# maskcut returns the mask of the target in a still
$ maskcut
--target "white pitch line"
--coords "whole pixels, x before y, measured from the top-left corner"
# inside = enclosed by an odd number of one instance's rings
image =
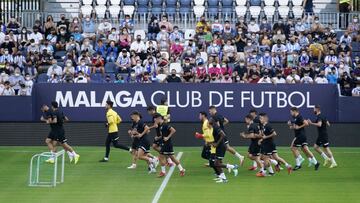
[[[157,203],[159,200],[161,196],[161,195],[169,181],[171,176],[172,176],[173,173],[176,166],[172,166],[169,171],[167,175],[165,177],[162,183],[156,193],[152,201],[152,203]],[[176,158],[179,160],[180,160],[182,155],[183,155],[183,152],[179,152]]]

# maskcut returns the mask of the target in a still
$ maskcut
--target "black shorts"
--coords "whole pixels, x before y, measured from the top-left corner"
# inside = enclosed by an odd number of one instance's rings
[[[141,138],[139,142],[138,149],[142,149],[145,153],[149,153],[150,149],[150,143],[147,138]]]
[[[305,135],[302,135],[295,137],[295,140],[293,144],[294,147],[301,147],[306,146],[308,145],[306,136]]]
[[[56,141],[56,135],[54,131],[50,131],[47,137],[48,138],[52,140]]]
[[[220,145],[216,147],[216,159],[221,160],[224,158],[226,150],[226,147],[224,143],[221,143]]]
[[[256,144],[258,143],[253,143],[253,141],[250,145],[248,150],[249,154],[251,154],[253,156],[259,156],[261,151],[261,149],[260,145]]]
[[[276,146],[274,142],[271,142],[263,144],[261,146],[261,154],[266,155],[271,155],[275,153],[277,153]]]
[[[160,146],[161,146],[162,142],[162,138],[161,138],[157,140],[154,138],[153,144]]]
[[[140,140],[139,138],[133,138],[133,140],[131,148],[134,149],[138,149],[139,148]]]
[[[204,145],[203,148],[201,155],[202,158],[208,160],[209,159],[211,154],[210,149],[211,149],[210,146]]]
[[[319,135],[316,141],[316,145],[321,146],[323,146],[325,148],[329,146],[329,142],[328,137],[327,135]]]
[[[161,147],[160,154],[165,155],[174,155],[173,145],[171,141],[165,141],[167,142],[163,142]]]
[[[65,131],[63,130],[59,130],[52,132],[55,134],[56,138],[55,140],[61,143],[62,144],[63,144],[67,142],[67,138],[65,136]]]

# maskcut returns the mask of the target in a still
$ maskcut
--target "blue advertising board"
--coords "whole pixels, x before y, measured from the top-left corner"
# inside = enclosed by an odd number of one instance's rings
[[[305,118],[314,118],[312,107],[317,104],[321,105],[324,113],[330,121],[337,121],[338,117],[338,93],[336,85],[300,85],[244,84],[180,84],[171,83],[167,84],[35,84],[35,90],[33,95],[35,104],[34,115],[34,119],[39,118],[41,114],[40,109],[41,104],[50,104],[51,101],[58,101],[63,112],[73,121],[105,121],[105,111],[104,107],[107,100],[113,100],[115,109],[126,122],[130,120],[129,114],[135,110],[144,114],[145,120],[150,120],[150,116],[146,116],[146,108],[151,105],[155,106],[159,104],[161,99],[168,98],[172,122],[191,122],[198,121],[198,112],[203,111],[207,111],[209,106],[214,105],[218,108],[219,113],[223,115],[233,122],[241,122],[250,109],[256,108],[258,112],[266,112],[272,121],[280,122],[284,122],[290,119],[289,109],[294,106],[298,107]]]

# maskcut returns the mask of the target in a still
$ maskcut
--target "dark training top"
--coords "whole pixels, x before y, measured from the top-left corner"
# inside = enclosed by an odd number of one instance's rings
[[[319,136],[327,136],[327,121],[326,117],[322,116],[324,115],[318,114],[320,115],[317,115],[316,123],[318,123],[320,120],[322,123],[323,124],[319,127],[317,127]]]
[[[292,118],[294,119],[290,122],[295,125],[300,126],[304,124],[304,120],[302,116],[299,113],[298,116]],[[294,129],[295,135],[295,137],[304,136],[305,136],[305,128],[301,128],[299,129]]]
[[[64,114],[62,114],[64,113],[58,110],[56,110],[49,113],[49,114],[52,119],[58,118],[57,119],[57,123],[51,123],[50,125],[51,129],[56,131],[59,130],[63,130],[63,125],[65,118]]]
[[[136,131],[140,134],[144,132],[145,128],[145,125],[142,120],[137,121],[139,122],[134,122],[133,121],[132,126],[131,128]],[[142,139],[146,137],[147,134],[145,134],[140,138],[137,139]]]
[[[255,134],[259,134],[260,129],[258,124],[254,123],[251,123],[248,127],[247,132],[248,134],[253,133]],[[254,144],[258,144],[259,138],[251,138],[251,143]]]
[[[220,127],[216,126],[214,126],[213,129],[213,133],[214,141],[217,142],[220,140],[221,136],[221,132],[222,132],[224,133]],[[224,141],[224,137],[223,139],[220,143],[221,145]]]
[[[272,134],[275,131],[268,123],[264,125],[260,125],[260,130],[265,134],[263,135],[268,136]],[[264,139],[262,143],[262,144],[266,145],[267,144],[271,144],[273,142],[273,138],[272,137],[270,138]]]
[[[219,127],[222,128],[220,129],[224,131],[224,120],[225,120],[224,116],[221,115],[217,113],[213,116],[211,116],[211,117],[214,121],[219,123]]]

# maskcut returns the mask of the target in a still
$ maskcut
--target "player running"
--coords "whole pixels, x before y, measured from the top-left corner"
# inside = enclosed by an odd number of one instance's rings
[[[60,144],[68,154],[70,161],[70,163],[74,161],[75,164],[77,164],[79,160],[80,157],[67,142],[67,140],[65,136],[65,132],[63,124],[64,122],[68,122],[70,120],[59,110],[58,106],[58,102],[54,101],[52,102],[51,103],[51,111],[48,118],[47,119],[46,124],[50,124],[51,130],[50,134],[51,140],[55,138],[56,142]],[[54,163],[54,157],[52,157],[47,161],[50,163]]]
[[[164,177],[166,174],[166,167],[167,163],[166,159],[169,158],[176,164],[180,172],[180,176],[184,176],[185,174],[185,170],[180,163],[181,162],[175,158],[173,148],[172,139],[171,139],[174,134],[175,134],[176,130],[172,127],[166,123],[163,116],[159,114],[154,114],[155,123],[157,126],[157,132],[159,133],[156,139],[162,139],[162,144],[159,157],[161,165],[161,171],[158,177]]]
[[[320,106],[317,104],[314,108],[314,113],[317,117],[316,122],[312,122],[309,118],[307,122],[311,125],[316,126],[318,130],[318,137],[314,146],[315,151],[316,151],[324,158],[324,162],[323,166],[326,166],[330,161],[331,163],[330,168],[334,168],[338,166],[329,147],[328,135],[327,130],[327,126],[330,126],[330,124],[326,117],[322,115]],[[324,151],[321,150],[320,146],[323,146]]]
[[[212,130],[209,129],[208,124],[207,113],[203,111],[199,113],[199,120],[201,121],[202,125],[202,133],[205,143],[202,150],[201,157],[206,160],[209,160],[211,153],[211,148],[213,148],[213,152],[214,154],[216,149],[211,145],[214,140],[212,133]],[[200,133],[195,133],[198,134]]]
[[[52,131],[53,130],[51,130],[48,135],[46,139],[45,140],[46,145],[47,143],[48,148],[51,153],[56,153],[56,138]],[[43,114],[40,119],[41,121],[49,124],[49,118],[51,118],[51,113],[49,108],[45,103],[43,106],[42,104],[41,110],[43,113]],[[49,158],[46,162],[53,163],[54,162],[53,158]]]
[[[131,137],[135,140],[136,140],[136,143],[132,148],[135,155],[135,163],[134,161],[132,165],[133,166],[127,167],[132,169],[136,168],[136,160],[138,159],[143,160],[147,162],[150,170],[148,171],[151,173],[156,171],[155,169],[157,164],[157,160],[152,158],[148,156],[150,148],[150,143],[147,135],[149,131],[149,127],[143,123],[141,114],[136,111],[131,114],[131,120],[133,121],[131,129],[128,132]]]
[[[266,165],[269,169],[268,168],[269,173],[273,173],[272,167],[271,167],[270,163],[272,158],[276,160],[278,162],[275,167],[276,171],[279,172],[280,170],[280,163],[284,164],[288,170],[288,174],[292,173],[292,168],[290,164],[289,164],[282,158],[278,155],[275,142],[274,143],[274,139],[277,135],[276,131],[271,127],[269,123],[269,119],[266,113],[260,113],[259,115],[260,127],[260,134],[262,137],[260,141],[261,145],[261,152],[264,157],[264,160]]]
[[[290,121],[288,121],[288,124],[289,128],[294,130],[295,136],[294,141],[293,139],[291,149],[295,158],[296,164],[295,168],[292,170],[297,170],[301,169],[302,161],[303,163],[304,159],[300,154],[300,153],[298,149],[300,146],[304,154],[308,157],[309,163],[309,168],[313,163],[315,167],[315,170],[318,170],[320,165],[309,149],[305,132],[305,128],[308,124],[308,122],[304,120],[302,116],[300,114],[298,108],[294,107],[290,108],[290,113],[293,119]]]
[[[256,162],[257,166],[260,166],[260,171],[255,175],[258,177],[265,177],[264,165],[262,163],[260,159],[260,148],[259,141],[262,137],[260,134],[260,129],[258,124],[253,123],[251,115],[247,115],[246,117],[245,115],[245,122],[247,126],[247,131],[245,134],[244,132],[240,133],[241,137],[245,138],[246,139],[251,139],[251,142],[248,151],[248,157],[252,160]]]
[[[218,114],[217,110],[215,106],[210,106],[209,109],[209,113],[212,119],[218,124],[221,129],[221,130],[225,132],[224,128],[225,124],[226,126],[229,122],[230,121],[223,116],[219,114]],[[244,161],[244,156],[240,155],[234,148],[230,146],[229,141],[225,135],[224,141],[225,147],[226,145],[226,150],[228,151],[239,159],[240,163],[240,165],[242,165]]]
[[[123,145],[118,142],[119,138],[118,133],[118,124],[120,124],[122,120],[120,116],[112,109],[113,107],[113,102],[109,100],[109,101],[106,102],[106,117],[107,121],[106,125],[108,129],[108,135],[105,144],[106,148],[105,157],[99,161],[102,162],[108,162],[109,160],[110,148],[111,142],[115,148],[123,149],[124,150],[129,151],[131,152],[130,148],[124,145]]]
[[[217,176],[214,180],[218,183],[225,183],[228,181],[224,172],[223,173],[223,168],[227,168],[231,173],[231,169],[234,173],[234,177],[238,175],[238,165],[227,164],[223,164],[223,162],[222,161],[225,155],[226,149],[224,142],[225,133],[221,129],[211,118],[209,122],[207,119],[206,120],[207,128],[205,129],[204,134],[197,133],[196,131],[195,136],[195,137],[199,139],[204,139],[206,143],[209,147],[209,166],[213,168]],[[204,112],[200,113],[200,117],[204,116],[206,119],[206,114],[207,113]]]

